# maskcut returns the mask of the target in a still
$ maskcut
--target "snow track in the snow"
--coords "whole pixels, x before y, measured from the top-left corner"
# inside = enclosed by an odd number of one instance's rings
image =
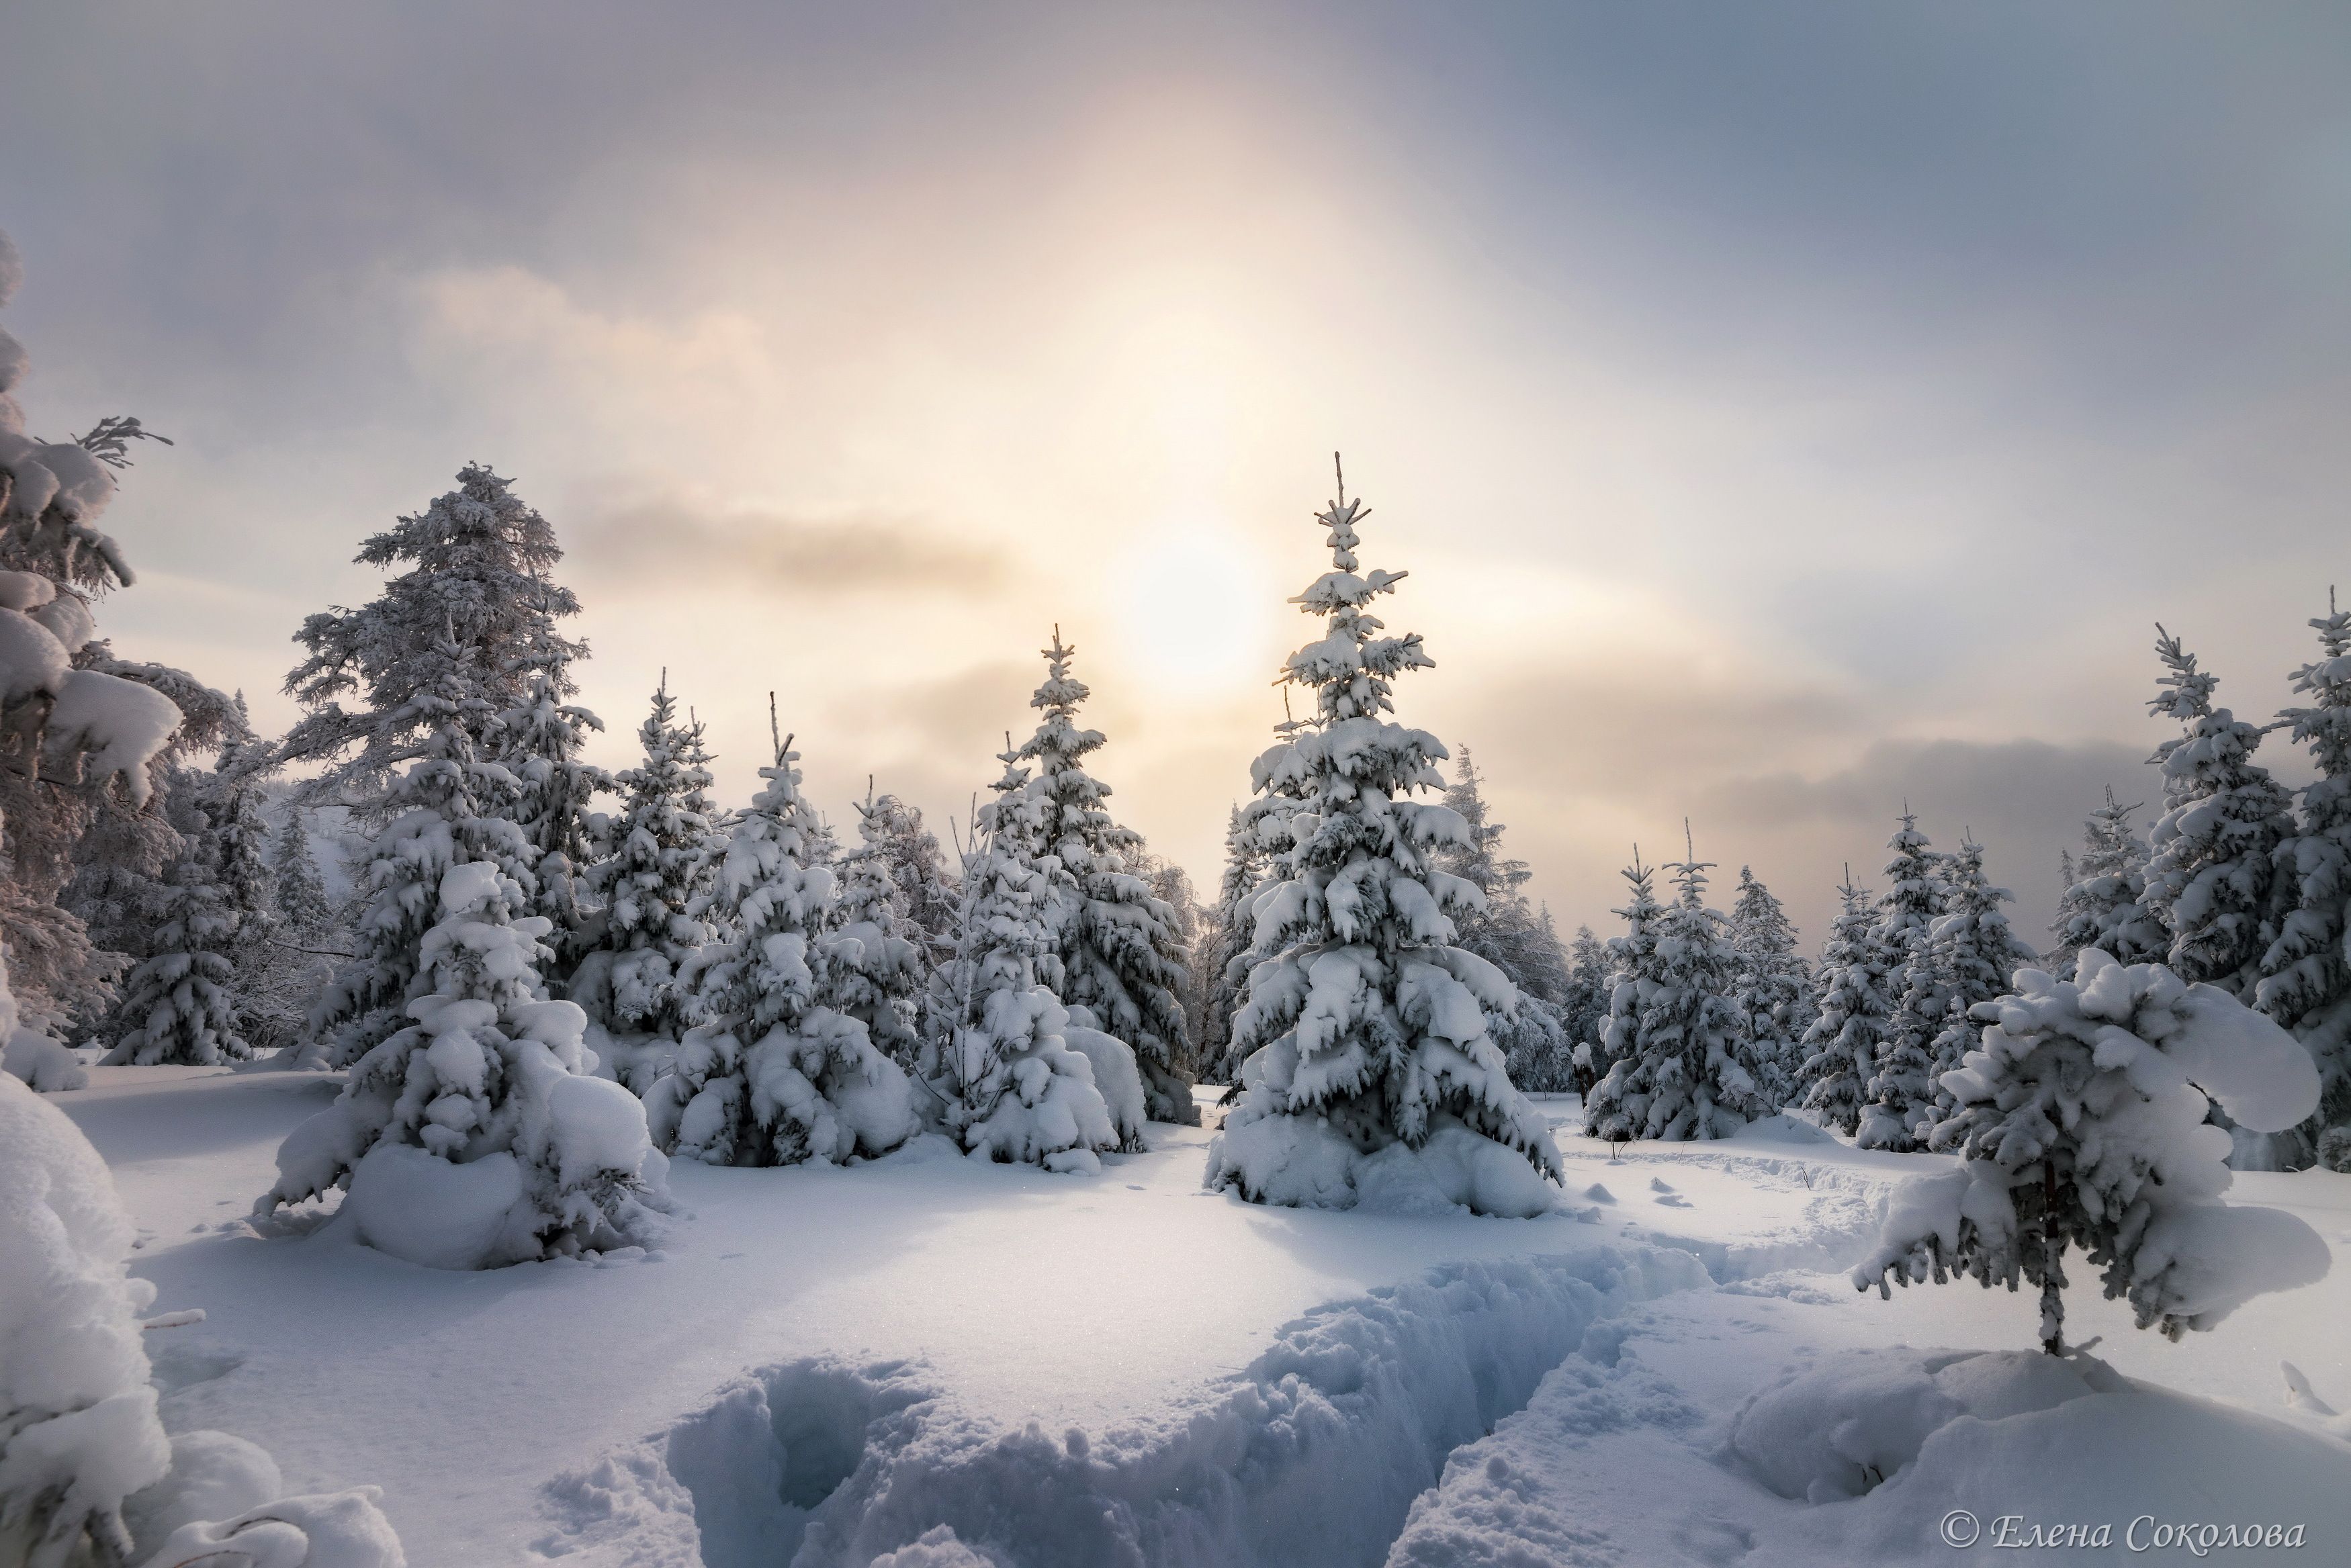
[[[1295,1321],[1242,1373],[1141,1426],[1099,1434],[1002,1429],[965,1415],[903,1363],[855,1368],[805,1359],[746,1379],[668,1432],[560,1479],[548,1491],[554,1528],[538,1550],[586,1563],[749,1568],[859,1568],[944,1526],[976,1559],[1045,1568],[1146,1564],[1205,1568],[1381,1563],[1416,1499],[1441,1478],[1447,1456],[1525,1405],[1545,1376],[1584,1345],[1588,1333],[1626,1306],[1710,1283],[1697,1258],[1669,1247],[1599,1247],[1530,1261],[1449,1264],[1419,1280],[1323,1308]]]

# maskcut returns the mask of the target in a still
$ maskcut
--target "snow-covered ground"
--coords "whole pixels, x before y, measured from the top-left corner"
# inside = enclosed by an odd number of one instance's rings
[[[1803,1129],[1707,1146],[1602,1146],[1573,1136],[1573,1100],[1546,1102],[1568,1165],[1562,1210],[1533,1221],[1270,1210],[1199,1190],[1207,1132],[1155,1123],[1151,1153],[1110,1157],[1093,1179],[968,1162],[934,1140],[852,1169],[673,1169],[678,1210],[653,1251],[459,1274],[419,1269],[321,1233],[262,1239],[243,1220],[286,1130],[332,1096],[334,1077],[257,1069],[97,1068],[89,1089],[56,1097],[110,1163],[142,1234],[135,1272],[160,1286],[156,1310],[203,1307],[204,1324],[150,1334],[168,1427],[223,1428],[268,1448],[296,1490],[376,1484],[417,1568],[532,1563],[661,1565],[1087,1563],[1577,1563],[1950,1562],[1938,1523],[1956,1508],[1979,1516],[1988,1551],[2004,1512],[2032,1525],[2111,1524],[2114,1544],[2068,1560],[2128,1560],[2131,1519],[2304,1527],[2303,1562],[2351,1561],[2351,1425],[2284,1404],[2280,1360],[2298,1365],[2321,1399],[2351,1406],[2351,1273],[2252,1303],[2216,1331],[2168,1345],[2077,1282],[2067,1329],[2096,1359],[1920,1353],[2032,1350],[2034,1301],[1960,1283],[1865,1298],[1847,1281],[1891,1184],[1946,1161],[1856,1151]],[[2340,1251],[2351,1239],[2351,1177],[2241,1175],[2231,1199],[2294,1210]]]

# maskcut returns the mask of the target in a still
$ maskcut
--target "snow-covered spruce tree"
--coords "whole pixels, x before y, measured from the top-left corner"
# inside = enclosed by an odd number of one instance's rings
[[[1947,1079],[1958,1109],[1933,1130],[1932,1147],[1959,1154],[1961,1169],[1909,1183],[1891,1202],[1877,1248],[1852,1276],[1861,1290],[1970,1274],[1982,1283],[2040,1288],[2040,1341],[2050,1355],[2063,1354],[2064,1254],[2076,1245],[2101,1269],[2105,1296],[2128,1299],[2139,1328],[2156,1326],[2174,1340],[2189,1329],[2209,1329],[2252,1295],[2316,1281],[2330,1264],[2326,1244],[2297,1219],[2277,1210],[2231,1208],[2219,1200],[2231,1181],[2228,1133],[2205,1122],[2210,1096],[2243,1127],[2282,1130],[2306,1116],[2318,1094],[2309,1055],[2274,1024],[2215,986],[2186,983],[2161,963],[2126,966],[2090,948],[2069,981],[2030,968],[2017,976],[2019,992],[1976,1006],[1981,1043]]]
[[[290,932],[306,946],[319,946],[329,940],[336,925],[336,912],[309,842],[306,812],[289,802],[274,839],[272,857],[277,903]]]
[[[1768,1109],[1753,1077],[1739,1057],[1745,1040],[1734,999],[1738,963],[1727,919],[1703,901],[1710,864],[1691,860],[1667,866],[1680,891],[1673,903],[1643,919],[1652,936],[1647,961],[1618,992],[1611,1025],[1609,1070],[1586,1097],[1586,1126],[1593,1135],[1614,1142],[1640,1137],[1673,1141],[1725,1137]]]
[[[338,1216],[363,1243],[424,1266],[468,1270],[612,1248],[643,1239],[649,1206],[663,1202],[665,1160],[649,1146],[643,1106],[621,1085],[588,1075],[581,1011],[571,1002],[547,999],[538,967],[549,960],[545,917],[526,914],[531,895],[493,861],[462,861],[444,867],[434,890],[434,922],[419,944],[419,981],[404,1008],[412,1022],[361,1056],[337,1102],[296,1127],[277,1152],[278,1181],[255,1206],[258,1218],[341,1187],[347,1195]]]
[[[1944,857],[1935,852],[1907,808],[1888,846],[1894,854],[1885,869],[1889,888],[1881,898],[1871,939],[1885,968],[1886,992],[1894,1002],[1869,1079],[1857,1139],[1861,1147],[1908,1152],[1921,1147],[1925,1124],[1931,1120],[1935,1096],[1933,1044],[1948,1025],[1949,997],[1927,959],[1931,929],[1945,909]]]
[[[1843,906],[1825,945],[1819,971],[1818,1016],[1802,1042],[1809,1051],[1797,1077],[1803,1107],[1817,1114],[1823,1124],[1853,1137],[1858,1129],[1869,1084],[1892,1010],[1884,955],[1873,939],[1876,918],[1869,892],[1852,884],[1849,866],[1839,889]]]
[[[787,737],[777,742],[774,764],[759,770],[766,784],[737,819],[716,875],[709,911],[721,936],[705,946],[681,973],[693,1019],[675,1057],[645,1093],[651,1137],[664,1153],[716,1165],[779,1165],[878,1155],[898,1147],[915,1130],[909,1082],[904,1071],[872,1044],[865,1023],[836,1005],[841,978],[854,972],[863,938],[830,930],[836,885],[831,868],[810,864],[815,815],[799,793],[798,755]]]
[[[2036,961],[2034,953],[2016,938],[2002,906],[2013,897],[2007,889],[1991,885],[1985,873],[1983,846],[1969,838],[1946,863],[1945,910],[1930,929],[1925,964],[1946,1000],[1946,1025],[1930,1044],[1932,1081],[1938,1085],[1932,1119],[1939,1121],[1953,1105],[1949,1091],[1940,1087],[1941,1076],[1958,1066],[1975,1042],[1977,1029],[1971,1019],[1973,1007],[2011,992],[2013,976]]]
[[[905,1070],[919,1068],[922,1023],[920,1004],[932,968],[929,951],[930,933],[914,918],[908,888],[901,884],[893,841],[893,815],[904,810],[893,796],[873,796],[869,781],[868,797],[857,805],[859,844],[839,860],[840,897],[833,914],[834,929],[855,947],[842,949],[834,988],[836,1008],[863,1023],[872,1044]]]
[[[1230,1057],[1233,1016],[1245,991],[1254,898],[1264,878],[1266,859],[1244,821],[1241,806],[1235,805],[1228,813],[1225,862],[1210,926],[1203,943],[1202,963],[1207,972],[1207,998],[1197,1043],[1202,1064],[1200,1081],[1212,1084],[1231,1084],[1238,1064]]]
[[[553,922],[547,944],[556,952],[555,973],[569,973],[594,940],[593,900],[584,898],[584,877],[592,855],[589,836],[590,802],[616,786],[611,774],[581,757],[588,733],[603,730],[601,721],[587,708],[563,702],[553,675],[542,670],[523,701],[501,713],[492,754],[517,780],[518,793],[507,810],[533,850],[538,911]]]
[[[1468,748],[1463,748],[1444,799],[1465,821],[1469,843],[1441,848],[1431,857],[1437,867],[1475,885],[1484,898],[1483,908],[1457,916],[1457,945],[1499,967],[1520,993],[1519,1008],[1493,1021],[1491,1034],[1503,1050],[1510,1081],[1523,1090],[1555,1091],[1573,1086],[1572,1041],[1561,1011],[1567,986],[1564,956],[1547,914],[1535,909],[1522,891],[1532,874],[1526,862],[1509,857],[1501,847],[1506,826],[1491,819],[1482,794],[1483,780]]]
[[[1568,1000],[1562,1009],[1570,1043],[1570,1056],[1573,1076],[1569,1087],[1586,1094],[1599,1075],[1592,1066],[1593,1053],[1600,1044],[1610,1011],[1613,990],[1608,950],[1587,926],[1580,926],[1569,949],[1569,977]]]
[[[250,1057],[234,993],[237,976],[229,954],[237,948],[245,914],[235,908],[221,877],[219,837],[207,826],[183,836],[182,853],[140,901],[145,955],[122,982],[118,1001],[99,1029],[99,1042],[110,1046],[106,1064],[211,1064]]]
[[[980,810],[962,876],[956,953],[935,977],[947,1029],[937,1042],[927,1085],[942,1106],[943,1123],[968,1154],[1001,1162],[1039,1163],[1054,1171],[1098,1172],[1100,1153],[1125,1143],[1095,1078],[1094,1061],[1063,1038],[1070,1018],[1054,990],[1061,971],[1050,920],[1063,871],[1057,860],[1040,854],[1046,812],[1008,734],[995,799]]]
[[[1051,646],[1042,651],[1048,676],[1030,699],[1043,717],[1018,756],[1037,765],[1029,790],[1041,801],[1039,853],[1059,859],[1065,875],[1055,882],[1058,897],[1050,917],[1063,975],[1058,992],[1065,1007],[1085,1010],[1099,1029],[1129,1044],[1143,1077],[1148,1115],[1154,1119],[1198,1126],[1199,1113],[1177,1064],[1190,1054],[1187,1024],[1178,993],[1184,981],[1184,950],[1176,911],[1154,895],[1138,870],[1144,846],[1141,835],[1115,822],[1103,803],[1112,791],[1087,771],[1084,759],[1105,743],[1102,732],[1077,727],[1074,715],[1091,691],[1070,672],[1074,649],[1062,644],[1056,626]]]
[[[1660,972],[1656,947],[1657,926],[1664,909],[1654,895],[1654,867],[1643,865],[1635,845],[1633,863],[1621,872],[1631,892],[1626,906],[1613,911],[1625,921],[1625,931],[1606,942],[1607,971],[1599,1000],[1600,1011],[1592,1037],[1579,1044],[1574,1058],[1588,1085],[1584,1094],[1583,1129],[1585,1136],[1625,1141],[1635,1136],[1628,1120],[1613,1105],[1604,1109],[1595,1103],[1595,1092],[1622,1062],[1629,1062],[1637,1044],[1641,981],[1655,981]]]
[[[1561,1164],[1543,1118],[1510,1083],[1490,1025],[1517,1004],[1515,990],[1496,966],[1454,945],[1454,915],[1479,908],[1476,888],[1432,864],[1434,851],[1467,843],[1468,826],[1452,808],[1412,796],[1443,785],[1435,765],[1448,754],[1434,735],[1391,722],[1391,680],[1401,671],[1431,666],[1418,636],[1387,637],[1368,607],[1403,576],[1382,569],[1358,575],[1356,526],[1366,512],[1342,493],[1316,520],[1327,530],[1333,566],[1294,600],[1327,627],[1287,660],[1282,680],[1312,691],[1316,709],[1252,765],[1256,790],[1291,800],[1280,877],[1256,902],[1248,1002],[1234,1021],[1234,1048],[1247,1053],[1238,1101],[1209,1149],[1207,1183],[1256,1201],[1325,1207],[1466,1205],[1477,1212],[1525,1216],[1549,1210]]]
[[[2179,721],[2183,733],[2159,745],[2151,760],[2164,771],[2164,811],[2151,828],[2144,903],[2171,933],[2167,963],[2186,981],[2212,983],[2250,1002],[2293,890],[2277,888],[2278,849],[2296,833],[2288,792],[2251,759],[2263,731],[2210,705],[2218,678],[2197,670],[2197,659],[2159,626],[2156,649],[2167,670],[2149,712]]]
[[[516,794],[516,780],[504,767],[483,757],[480,740],[494,725],[474,649],[446,635],[436,646],[437,668],[412,659],[409,666],[425,679],[394,711],[381,715],[381,734],[399,736],[397,750],[412,760],[370,797],[369,815],[382,822],[360,870],[352,929],[357,957],[340,966],[310,1015],[303,1052],[306,1061],[330,1067],[350,1066],[411,1025],[410,1002],[429,993],[433,983],[423,947],[440,919],[436,893],[454,865],[486,861],[534,896],[533,854],[518,826],[500,814]]]
[[[1187,869],[1146,848],[1137,857],[1134,867],[1153,896],[1174,912],[1173,929],[1180,955],[1180,978],[1176,995],[1186,1021],[1187,1048],[1175,1065],[1187,1085],[1197,1081],[1202,1064],[1201,1037],[1212,978],[1206,965],[1206,949],[1213,928],[1214,913],[1200,898]]]
[[[642,1093],[657,1075],[691,1021],[677,975],[713,935],[700,915],[722,845],[708,805],[709,771],[696,760],[703,754],[698,724],[680,725],[664,680],[639,732],[644,761],[617,776],[624,808],[613,826],[611,855],[590,868],[586,882],[602,905],[601,929],[570,977],[568,992],[586,1010],[598,1033],[594,1045],[622,1081]]]
[[[2050,958],[2062,969],[2071,969],[2081,950],[2095,947],[2126,964],[2162,960],[2169,949],[2168,932],[2146,905],[2147,846],[2130,826],[2129,815],[2140,806],[2119,805],[2110,785],[2105,788],[2105,804],[2085,821],[2083,854],[2067,861],[2069,871],[2051,930],[2057,943]]]
[[[358,791],[360,810],[371,809],[370,795],[421,750],[436,720],[412,708],[411,694],[444,681],[451,660],[444,647],[454,642],[466,656],[475,749],[491,755],[491,726],[504,712],[527,705],[542,680],[560,697],[576,690],[569,668],[588,652],[583,643],[563,637],[559,623],[579,612],[578,599],[549,576],[562,554],[549,523],[512,492],[509,482],[480,464],[469,464],[457,474],[457,488],[363,543],[356,562],[385,569],[405,566],[367,606],[314,613],[296,635],[308,655],[287,676],[285,690],[308,710],[278,748],[282,760],[328,764],[303,794],[305,804]],[[346,696],[361,700],[358,709],[343,708]]]
[[[434,922],[434,892],[447,867],[461,861],[492,859],[537,898],[536,851],[512,821],[521,782],[497,759],[501,715],[523,704],[542,679],[560,694],[574,689],[569,670],[586,647],[561,635],[559,622],[579,612],[577,599],[548,576],[562,555],[548,522],[514,494],[507,480],[475,463],[457,474],[457,488],[361,544],[358,563],[398,572],[368,604],[312,614],[296,635],[308,655],[287,676],[285,690],[308,710],[278,746],[278,761],[318,767],[292,797],[298,806],[329,801],[350,806],[358,824],[378,835],[355,888],[357,959],[342,967],[308,1022],[304,1055],[325,1064],[346,1065],[408,1022],[403,1010],[419,969],[418,945]]]
[[[107,817],[142,819],[139,829],[99,834],[95,842],[135,848],[138,874],[152,877],[175,847],[161,820],[155,788],[178,751],[215,744],[234,716],[225,700],[179,670],[118,659],[97,634],[92,604],[133,579],[124,551],[96,524],[112,500],[133,441],[155,438],[133,418],[106,418],[77,440],[52,442],[28,434],[16,397],[28,366],[22,346],[0,329],[0,929],[7,937],[26,1033],[63,1028],[69,1014],[103,1009],[121,961],[93,947],[83,922],[59,898]],[[0,307],[7,304],[22,275],[15,246],[0,234]]]
[[[2297,1166],[2312,1154],[2332,1169],[2351,1172],[2351,961],[2346,961],[2346,936],[2351,936],[2351,612],[2335,609],[2330,589],[2330,614],[2310,623],[2319,635],[2322,658],[2294,672],[2294,689],[2314,699],[2309,706],[2284,709],[2280,717],[2311,752],[2320,776],[2303,789],[2300,830],[2275,852],[2284,912],[2263,960],[2255,998],[2260,1010],[2293,1033],[2312,1054],[2321,1075],[2321,1105],[2300,1132]]]
[[[1796,1084],[1804,1054],[1800,1044],[1816,1017],[1810,970],[1797,949],[1795,930],[1780,900],[1744,866],[1729,919],[1729,935],[1735,961],[1731,1000],[1741,1022],[1742,1062],[1758,1085],[1762,1104],[1774,1111],[1797,1098]]]

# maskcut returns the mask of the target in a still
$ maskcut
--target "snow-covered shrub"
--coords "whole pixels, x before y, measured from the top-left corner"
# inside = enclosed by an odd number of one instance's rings
[[[718,1165],[773,1165],[877,1155],[900,1146],[916,1130],[909,1080],[899,1065],[874,1047],[862,1021],[833,1005],[845,960],[861,955],[855,940],[827,931],[836,886],[830,868],[811,863],[813,815],[799,793],[798,754],[779,741],[775,763],[759,771],[767,784],[738,819],[718,867],[709,913],[724,936],[690,959],[683,980],[693,988],[689,1013],[697,1020],[645,1096],[652,1137],[665,1153]]]
[[[102,1568],[136,1561],[159,1568],[246,1563],[266,1568],[402,1568],[400,1546],[369,1490],[282,1500],[277,1466],[254,1445],[215,1431],[165,1436],[159,1417],[140,1316],[154,1301],[154,1285],[125,1272],[134,1231],[102,1159],[69,1119],[11,1078],[0,1075],[0,1562],[26,1568]],[[195,1546],[210,1533],[246,1550],[245,1558],[203,1554]],[[14,1011],[4,977],[0,978],[0,1026]],[[271,1520],[271,1536],[243,1534]]]
[[[6,945],[0,942],[0,1073],[16,1077],[37,1092],[61,1092],[87,1087],[89,1077],[79,1060],[61,1044],[25,1017],[9,986]]]
[[[1234,1021],[1234,1049],[1246,1053],[1238,1100],[1209,1150],[1206,1184],[1259,1202],[1346,1208],[1359,1199],[1362,1165],[1398,1144],[1416,1155],[1448,1127],[1506,1149],[1531,1172],[1527,1188],[1497,1196],[1481,1186],[1469,1196],[1480,1211],[1527,1214],[1550,1206],[1542,1178],[1557,1179],[1561,1162],[1542,1117],[1511,1084],[1490,1021],[1517,1006],[1517,992],[1496,966],[1455,946],[1452,914],[1478,908],[1478,888],[1431,863],[1439,847],[1463,846],[1468,829],[1451,807],[1411,797],[1443,784],[1435,764],[1448,754],[1434,735],[1387,721],[1393,677],[1431,664],[1417,636],[1386,637],[1367,607],[1402,577],[1385,570],[1358,576],[1356,524],[1365,509],[1343,496],[1317,518],[1327,530],[1333,565],[1296,602],[1328,623],[1323,636],[1290,655],[1283,679],[1315,693],[1316,710],[1252,765],[1257,793],[1290,800],[1280,881],[1256,898],[1248,1001]]]
[[[436,920],[421,942],[421,978],[430,988],[407,1004],[412,1023],[362,1056],[337,1102],[295,1127],[278,1152],[279,1180],[255,1208],[261,1217],[340,1187],[347,1192],[341,1215],[361,1241],[409,1261],[440,1268],[478,1268],[616,1247],[643,1237],[648,1205],[662,1201],[666,1161],[649,1144],[642,1104],[616,1084],[585,1075],[584,1016],[573,1002],[546,1000],[537,967],[547,959],[545,917],[519,915],[527,896],[495,863],[475,861],[450,866],[439,881]]]
[[[103,1162],[69,1120],[14,1078],[0,1074],[0,1562],[56,1565],[105,1561],[99,1553],[128,1554],[132,1542],[120,1519],[123,1500],[165,1475],[170,1459],[141,1341],[141,1316],[155,1297],[152,1282],[128,1278],[124,1265],[134,1234]]]
[[[2053,1355],[2063,1350],[2064,1252],[2077,1244],[2102,1271],[2105,1296],[2130,1300],[2139,1327],[2158,1326],[2169,1336],[2211,1327],[2251,1296],[2311,1282],[2326,1272],[2327,1246],[2300,1220],[2279,1210],[2230,1207],[2219,1199],[2230,1184],[2228,1132],[2206,1123],[2208,1103],[2217,1101],[2241,1126],[2263,1132],[2294,1126],[2317,1100],[2317,1078],[2307,1054],[2284,1032],[2217,987],[2187,983],[2161,963],[2126,966],[2091,948],[2070,981],[2029,968],[2016,977],[2020,993],[1977,1005],[1982,1042],[1944,1081],[1958,1108],[1933,1129],[1930,1147],[1959,1152],[1963,1168],[1898,1189],[1876,1250],[1853,1275],[1861,1290],[1969,1273],[1984,1284],[2041,1287],[2041,1341]]]

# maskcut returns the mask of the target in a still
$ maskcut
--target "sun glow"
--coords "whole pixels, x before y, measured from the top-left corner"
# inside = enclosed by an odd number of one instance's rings
[[[1122,613],[1114,641],[1123,661],[1162,693],[1191,701],[1238,694],[1268,680],[1279,657],[1273,607],[1279,603],[1268,571],[1238,535],[1219,523],[1178,522],[1159,530],[1118,560],[1113,579]]]

